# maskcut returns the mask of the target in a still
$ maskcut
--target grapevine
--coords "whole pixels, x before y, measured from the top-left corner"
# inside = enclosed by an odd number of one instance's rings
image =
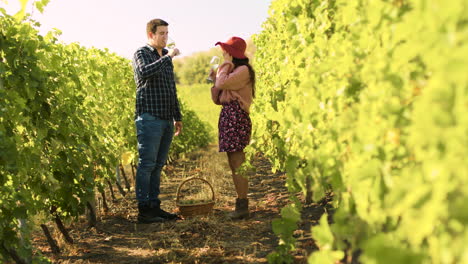
[[[352,261],[348,257],[359,251],[361,263],[467,263],[468,218],[466,214],[468,167],[468,121],[466,113],[468,109],[468,38],[468,7],[465,1],[416,1],[274,0],[271,5],[268,19],[263,25],[263,31],[254,38],[257,48],[255,64],[258,72],[258,96],[252,110],[254,129],[254,144],[250,151],[261,151],[267,154],[277,170],[286,170],[288,177],[288,186],[292,194],[299,192],[312,197],[316,201],[333,192],[334,222],[321,221],[320,225],[312,228],[312,233],[321,250],[310,256],[309,263],[332,263],[338,261]],[[273,226],[283,242],[276,253],[270,255],[270,262],[277,263],[288,262],[290,258],[287,251],[293,249],[295,241],[290,239],[299,219],[288,222],[283,214],[284,225]],[[296,201],[290,206],[300,213],[300,201]]]

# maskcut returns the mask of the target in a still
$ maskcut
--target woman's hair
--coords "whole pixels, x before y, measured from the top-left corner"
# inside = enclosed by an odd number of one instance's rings
[[[250,80],[252,84],[252,95],[255,99],[255,72],[253,68],[249,63],[249,58],[241,59],[233,57],[232,61],[234,65],[234,68],[244,65],[248,67],[250,75]]]

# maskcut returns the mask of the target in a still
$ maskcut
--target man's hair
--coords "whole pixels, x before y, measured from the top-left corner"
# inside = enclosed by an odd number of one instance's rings
[[[151,19],[147,24],[147,28],[146,26],[147,35],[150,32],[154,34],[157,30],[157,27],[160,26],[168,26],[169,24],[165,21],[161,19]]]

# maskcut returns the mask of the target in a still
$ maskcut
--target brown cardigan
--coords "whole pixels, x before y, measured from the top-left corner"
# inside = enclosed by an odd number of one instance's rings
[[[215,81],[215,85],[211,89],[212,100],[216,104],[228,103],[234,100],[238,101],[242,109],[248,113],[253,100],[252,95],[252,84],[250,80],[250,75],[248,67],[243,65],[234,69],[234,64],[231,62],[225,62],[219,67]]]

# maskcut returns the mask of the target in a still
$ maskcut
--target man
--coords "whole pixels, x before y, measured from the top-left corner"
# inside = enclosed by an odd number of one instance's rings
[[[133,62],[134,76],[137,88],[136,95],[136,110],[135,119],[137,134],[139,157],[136,180],[136,195],[138,203],[138,222],[143,223],[160,222],[177,219],[177,215],[162,210],[160,206],[161,202],[158,197],[160,192],[160,177],[162,169],[167,159],[175,128],[175,137],[182,131],[182,117],[177,97],[172,60],[179,52],[178,48],[170,49],[165,49],[168,38],[168,23],[160,19],[153,19],[147,23],[147,30],[148,44],[138,49],[134,55]]]

